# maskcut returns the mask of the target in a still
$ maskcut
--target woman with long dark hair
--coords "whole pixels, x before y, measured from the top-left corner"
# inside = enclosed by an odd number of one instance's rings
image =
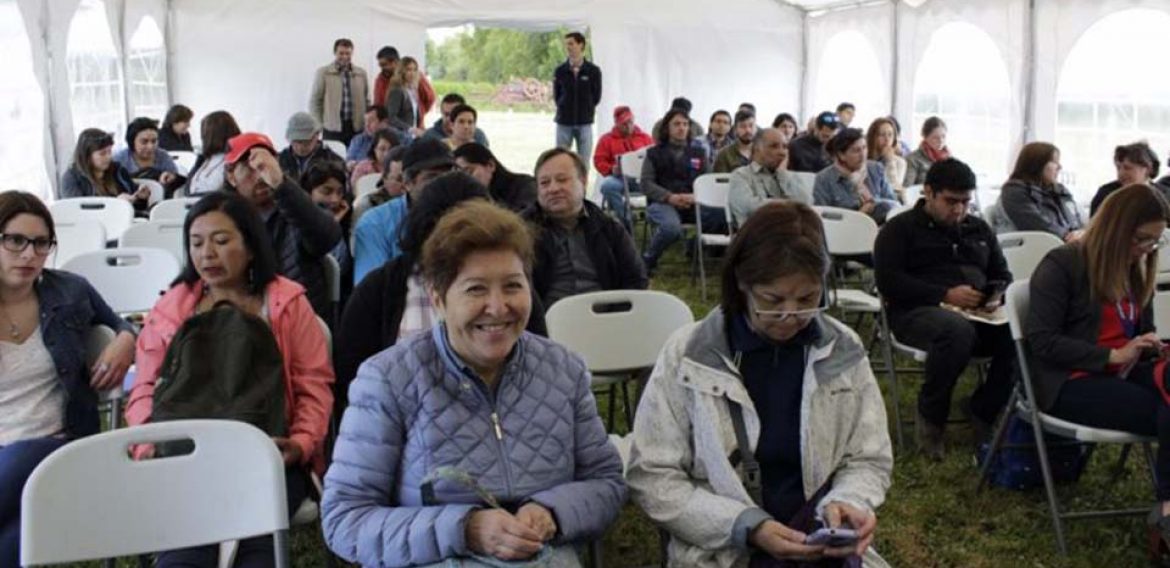
[[[495,202],[515,212],[523,211],[533,204],[537,198],[536,178],[528,175],[515,173],[505,168],[488,148],[477,143],[472,142],[463,145],[456,149],[453,154],[456,164],[461,170],[470,175],[486,187]]]

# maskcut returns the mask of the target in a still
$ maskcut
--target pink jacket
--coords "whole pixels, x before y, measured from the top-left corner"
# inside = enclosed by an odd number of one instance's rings
[[[324,447],[333,401],[331,386],[335,378],[324,332],[301,286],[279,275],[266,289],[270,324],[284,362],[286,412],[291,440],[301,446],[303,463],[312,463],[319,473],[324,469]],[[199,280],[193,284],[179,284],[171,288],[152,308],[138,337],[136,353],[137,372],[124,415],[131,426],[148,422],[151,414],[154,388],[170,342],[183,323],[193,315],[203,293],[203,283]]]

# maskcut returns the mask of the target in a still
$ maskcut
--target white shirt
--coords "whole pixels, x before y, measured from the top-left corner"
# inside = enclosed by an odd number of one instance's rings
[[[55,364],[43,341],[40,326],[21,345],[0,340],[0,447],[23,440],[55,436],[64,432],[64,408],[66,400],[65,389],[58,379]]]
[[[187,196],[193,196],[216,191],[222,187],[225,177],[225,163],[226,153],[217,153],[208,158],[189,178],[188,183]]]

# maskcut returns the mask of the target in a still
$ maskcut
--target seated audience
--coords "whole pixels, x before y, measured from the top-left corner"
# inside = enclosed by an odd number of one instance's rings
[[[177,167],[169,154],[158,146],[158,124],[154,119],[140,117],[131,121],[127,127],[126,136],[127,147],[114,154],[114,159],[133,179],[148,179],[157,181],[167,187],[178,180]]]
[[[730,134],[732,129],[732,115],[725,110],[721,110],[716,111],[711,115],[706,136],[700,139],[708,151],[708,161],[713,163],[716,156],[724,149],[731,145],[734,141]]]
[[[392,149],[401,145],[401,138],[397,132],[389,128],[382,128],[375,132],[373,141],[369,146],[364,158],[353,167],[350,185],[352,190],[356,191],[358,181],[366,175],[383,173],[382,164],[386,161],[386,157]],[[359,138],[355,137],[354,142]]]
[[[907,168],[903,186],[906,187],[924,184],[927,172],[933,163],[950,157],[950,152],[947,146],[947,127],[943,119],[933,116],[924,121],[921,132],[922,140],[918,149],[906,155]]]
[[[1009,180],[1002,187],[998,203],[999,213],[1010,225],[1006,230],[1048,232],[1068,242],[1080,238],[1086,223],[1079,206],[1070,191],[1058,181],[1060,169],[1060,152],[1054,145],[1043,142],[1030,142],[1021,149]]]
[[[321,128],[318,122],[309,113],[297,112],[290,117],[286,130],[286,137],[290,145],[279,152],[279,165],[286,175],[294,179],[299,179],[312,165],[321,161],[340,161],[344,159],[327,148],[321,141]]]
[[[451,135],[443,140],[452,151],[465,144],[471,143],[475,142],[475,133],[477,129],[476,125],[478,117],[477,111],[469,105],[458,105],[450,111],[450,119],[452,126],[452,130]]]
[[[750,102],[742,102],[737,108],[737,112],[748,112],[754,116],[757,112],[756,106]]]
[[[333,379],[326,338],[301,285],[277,275],[278,264],[265,232],[264,221],[248,200],[229,192],[215,192],[201,199],[189,212],[184,224],[184,244],[190,256],[182,273],[150,311],[138,340],[136,376],[125,413],[129,425],[145,424],[151,420],[155,394],[171,339],[189,318],[212,309],[217,303],[226,301],[268,323],[283,359],[288,436],[272,438],[284,459],[289,513],[294,513],[310,491],[309,469],[319,474],[324,471],[324,451],[332,404],[331,384]],[[156,566],[217,567],[218,544],[159,553]],[[272,538],[266,535],[240,541],[234,564],[238,566],[264,565],[272,559]],[[140,445],[134,452],[139,459],[150,458],[154,448]],[[265,171],[280,172],[271,153]],[[262,153],[253,151],[253,160]]]
[[[772,124],[772,128],[779,129],[784,135],[786,141],[790,142],[795,139],[799,128],[795,117],[788,113],[782,113],[776,116]]]
[[[576,547],[599,537],[617,519],[626,496],[621,458],[604,431],[590,387],[590,375],[581,359],[560,345],[525,331],[532,307],[529,279],[534,247],[526,226],[515,214],[481,200],[471,200],[444,215],[422,247],[421,272],[433,305],[440,316],[432,329],[406,338],[360,365],[325,482],[322,516],[323,532],[330,549],[344,559],[370,566],[430,565],[438,562],[494,565],[527,559],[551,566],[577,565]]]
[[[0,192],[0,310],[4,315],[0,344],[0,530],[0,566],[20,566],[21,495],[27,478],[42,460],[69,441],[99,432],[98,393],[121,385],[122,379],[134,359],[134,327],[116,315],[84,277],[44,267],[57,242],[50,212],[38,197],[21,191]],[[92,368],[86,364],[86,338],[91,326],[104,325],[113,328],[118,335],[101,353]]]
[[[194,165],[188,175],[187,196],[193,196],[215,191],[222,187],[225,179],[225,158],[229,149],[228,141],[241,132],[233,117],[228,112],[220,110],[206,115],[201,122],[201,131],[202,149]]]
[[[438,140],[424,139],[411,144],[405,151],[402,158],[402,174],[405,193],[367,211],[354,228],[354,285],[359,284],[366,274],[400,255],[399,243],[401,226],[411,204],[421,196],[427,185],[434,179],[452,170],[455,164],[446,144]]]
[[[645,289],[648,284],[643,264],[632,239],[619,222],[606,215],[597,205],[585,199],[585,186],[587,182],[587,167],[578,155],[562,148],[555,148],[542,153],[535,163],[540,201],[524,213],[525,218],[538,228],[535,263],[532,274],[532,286],[546,308],[564,297],[601,290],[630,289]]]
[[[307,191],[314,205],[330,214],[340,228],[342,237],[329,254],[337,261],[340,269],[342,288],[347,289],[346,283],[352,282],[352,257],[348,238],[352,224],[351,206],[346,197],[346,173],[343,165],[337,161],[323,161],[312,166],[300,180],[300,187]],[[343,289],[343,297],[347,295]]]
[[[297,180],[284,172],[277,161],[275,148],[266,136],[256,133],[244,133],[229,140],[230,150],[226,157],[225,190],[242,195],[258,210],[276,254],[276,272],[304,287],[306,296],[319,316],[329,322],[332,312],[322,258],[336,247],[342,236],[340,227],[331,214],[314,205],[306,192],[299,187]]]
[[[902,130],[899,122],[895,116],[891,115],[884,118],[887,118],[891,122],[895,129],[895,138],[897,142],[897,154],[902,157],[908,156],[911,152],[909,145],[902,137]],[[903,186],[905,185],[903,180]]]
[[[891,119],[883,117],[874,120],[869,127],[866,134],[866,139],[868,151],[868,159],[882,165],[884,169],[884,175],[888,185],[894,192],[899,202],[905,203],[905,192],[903,183],[907,167],[907,163],[905,159],[898,155],[897,129]]]
[[[193,111],[188,107],[181,104],[175,104],[167,111],[159,131],[158,145],[162,149],[169,152],[194,152],[189,131],[193,117]]]
[[[398,65],[387,96],[386,103],[388,119],[390,126],[406,134],[412,139],[421,136],[423,131],[419,126],[423,112],[421,108],[419,85],[420,72],[417,60],[410,56],[402,58]]]
[[[682,222],[691,223],[695,221],[694,181],[701,175],[710,171],[705,148],[692,144],[689,116],[680,109],[672,109],[662,120],[664,126],[655,146],[649,148],[641,177],[642,188],[648,200],[647,219],[654,227],[653,236],[643,255],[643,262],[649,274],[653,272],[660,257],[670,245],[683,238]],[[724,209],[702,206],[700,211],[705,232],[726,234],[727,229]]]
[[[449,116],[451,111],[457,106],[466,105],[464,97],[456,93],[451,93],[444,96],[440,103],[440,118],[436,120],[430,128],[425,131],[423,137],[439,140],[443,140],[453,135],[453,125]],[[478,126],[475,130],[474,141],[486,147],[491,147],[485,134]]]
[[[817,173],[832,165],[832,158],[827,151],[825,146],[837,133],[839,126],[839,120],[835,113],[826,111],[821,113],[814,119],[813,129],[789,142],[789,159],[788,170],[799,172]]]
[[[396,197],[403,195],[405,191],[402,172],[402,160],[406,150],[407,146],[396,146],[387,153],[381,167],[382,177],[378,182],[376,191],[358,197],[354,202],[353,226],[356,227],[361,216],[368,210],[383,204]]]
[[[867,142],[860,129],[846,128],[837,133],[825,146],[835,163],[817,174],[814,184],[814,198],[816,205],[835,207],[859,211],[870,216],[879,224],[884,222],[888,212],[898,206],[898,202],[886,179],[884,169],[878,162],[867,160]]]
[[[1170,541],[1170,414],[1164,346],[1156,332],[1153,299],[1159,266],[1157,249],[1170,216],[1166,203],[1149,185],[1139,184],[1125,186],[1104,202],[1082,240],[1053,250],[1042,260],[1029,281],[1030,303],[1025,325],[1037,408],[1061,419],[1091,427],[1127,432],[1159,440],[1154,464],[1157,503],[1148,517],[1152,536],[1163,550]]]
[[[932,460],[941,460],[944,452],[944,432],[949,416],[954,386],[973,356],[991,356],[991,364],[984,381],[961,406],[971,419],[978,442],[984,439],[1007,401],[1013,385],[1014,353],[1009,327],[976,322],[943,305],[977,311],[997,307],[986,304],[1013,279],[994,233],[984,220],[967,213],[976,183],[974,173],[963,163],[952,158],[933,163],[928,173],[922,196],[912,210],[894,217],[881,228],[874,246],[875,280],[887,307],[891,329],[900,342],[926,351],[925,379],[918,396],[918,444],[922,452]]]
[[[348,387],[362,362],[396,343],[398,339],[429,330],[438,319],[419,266],[423,244],[443,214],[453,206],[470,199],[490,199],[486,189],[472,178],[459,171],[437,177],[428,187],[436,190],[422,193],[405,216],[399,238],[400,255],[373,270],[357,285],[344,310],[335,341],[334,360],[337,373],[336,412],[343,412],[347,402]],[[533,311],[526,329],[540,335],[547,335],[542,308],[533,290]]]
[[[757,133],[752,144],[752,161],[749,165],[738,168],[731,175],[728,192],[728,204],[733,228],[740,227],[755,210],[772,200],[793,200],[812,205],[813,199],[784,167],[788,155],[787,140],[779,128],[762,129]]]
[[[855,105],[848,102],[841,102],[836,108],[836,114],[837,114],[842,128],[849,128],[855,115]]]
[[[701,321],[676,332],[664,347],[643,394],[634,423],[628,478],[634,502],[671,537],[665,555],[670,566],[785,566],[798,559],[820,566],[885,566],[871,545],[877,523],[874,511],[884,501],[893,466],[885,405],[861,339],[842,323],[823,313],[827,304],[823,294],[830,263],[819,216],[806,204],[783,202],[763,205],[735,236],[725,258],[721,304]],[[833,527],[847,527],[859,532],[857,544],[834,547],[804,541],[817,528],[816,517]],[[737,465],[755,474],[743,475]]]
[[[669,110],[680,110],[687,115],[690,122],[690,138],[695,145],[705,146],[706,141],[703,127],[696,121],[690,118],[693,106],[690,100],[684,97],[678,97],[672,100]],[[664,126],[662,119],[659,119],[652,127],[651,136],[654,140],[658,140],[662,134],[662,130]],[[730,119],[727,124],[730,125]]]
[[[1163,184],[1164,180],[1154,181],[1158,176],[1160,164],[1158,156],[1144,140],[1130,144],[1117,146],[1114,152],[1114,163],[1117,174],[1117,179],[1100,187],[1090,203],[1090,216],[1095,215],[1104,199],[1122,187],[1137,184],[1148,184],[1160,191],[1161,195],[1170,200],[1170,187]]]
[[[614,126],[611,131],[601,136],[593,154],[594,167],[601,176],[600,191],[605,204],[610,208],[628,231],[632,233],[632,222],[626,209],[625,194],[627,181],[631,192],[638,191],[637,179],[626,179],[621,169],[620,156],[654,144],[653,139],[635,124],[634,115],[628,106],[619,106],[614,109]]]
[[[738,111],[735,116],[734,131],[734,143],[727,145],[715,155],[713,169],[714,173],[729,173],[740,167],[745,166],[751,163],[752,143],[756,133],[756,126],[755,115],[744,111]]]
[[[503,207],[518,213],[532,206],[537,200],[536,180],[530,175],[514,173],[503,166],[489,149],[474,142],[470,142],[457,148],[453,154],[456,166],[488,188],[492,200]]]
[[[352,138],[347,148],[346,159],[346,167],[353,168],[369,156],[374,145],[377,132],[383,129],[389,128],[388,114],[385,105],[371,105],[366,110],[364,117],[364,129]]]
[[[112,159],[113,138],[107,133],[97,128],[89,128],[81,132],[75,149],[72,164],[62,177],[58,195],[59,199],[79,197],[116,197],[130,202],[138,212],[146,212],[150,191],[146,186],[138,187],[123,166]],[[116,234],[110,237],[117,238]]]

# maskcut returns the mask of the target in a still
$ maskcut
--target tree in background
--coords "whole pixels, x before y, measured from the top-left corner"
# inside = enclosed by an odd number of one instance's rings
[[[569,31],[564,28],[550,32],[534,32],[497,28],[476,28],[471,33],[466,32],[450,38],[439,45],[428,39],[426,43],[427,72],[432,78],[440,80],[478,82],[501,84],[515,78],[537,78],[550,81],[555,67],[564,60],[563,35]],[[587,50],[586,56],[591,57]]]

